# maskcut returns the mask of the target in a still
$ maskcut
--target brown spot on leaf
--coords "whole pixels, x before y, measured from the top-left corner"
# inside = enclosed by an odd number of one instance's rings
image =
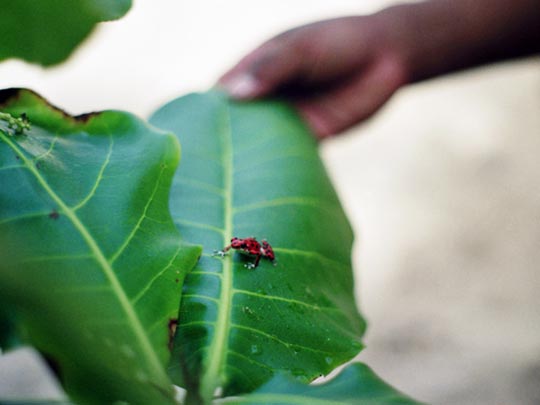
[[[10,88],[6,89],[0,90],[0,105],[4,105],[16,100],[19,96],[22,89],[18,88]]]
[[[75,120],[83,123],[87,123],[88,121],[94,117],[99,115],[101,113],[97,112],[91,112],[89,113],[81,114],[73,117]]]
[[[60,216],[60,215],[54,208],[49,214],[49,218],[54,219],[52,220],[57,220]]]
[[[174,338],[178,324],[178,320],[173,318],[174,319],[170,319],[168,324],[169,336],[168,347],[171,352],[173,348],[173,346]]]
[[[93,112],[74,116],[60,108],[50,103],[43,97],[37,93],[31,90],[23,88],[10,88],[6,89],[0,90],[0,107],[8,107],[22,98],[24,93],[37,100],[44,105],[51,111],[60,115],[64,118],[77,123],[85,124],[92,118],[100,114],[100,112]]]

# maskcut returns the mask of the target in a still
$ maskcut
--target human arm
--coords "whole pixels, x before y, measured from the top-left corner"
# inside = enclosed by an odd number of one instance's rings
[[[341,18],[314,23],[288,31],[268,41],[245,57],[220,79],[220,84],[236,99],[251,99],[279,93],[290,98],[301,114],[320,138],[340,132],[372,115],[402,86],[458,70],[507,59],[540,52],[540,0],[433,0],[423,2],[393,6],[371,15]]]

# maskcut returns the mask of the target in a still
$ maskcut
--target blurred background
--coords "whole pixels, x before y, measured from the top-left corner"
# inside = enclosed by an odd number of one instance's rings
[[[367,347],[359,357],[390,383],[417,399],[436,404],[540,404],[540,78],[540,57],[518,61],[466,72],[408,87],[397,94],[377,116],[342,136],[323,143],[320,150],[357,234],[354,256],[357,280],[356,290],[360,308],[368,320]],[[38,91],[53,103],[74,114],[106,109],[123,109],[145,117],[165,102],[190,91],[203,91],[212,86],[220,74],[264,40],[288,28],[320,19],[371,12],[395,2],[379,0],[299,0],[283,2],[242,0],[183,2],[175,0],[134,1],[134,8],[120,21],[103,24],[64,65],[46,70],[17,61],[0,63],[0,88],[27,87]],[[20,350],[0,357],[0,392],[5,396],[18,393],[30,397],[40,392],[54,396],[58,391],[31,350]]]

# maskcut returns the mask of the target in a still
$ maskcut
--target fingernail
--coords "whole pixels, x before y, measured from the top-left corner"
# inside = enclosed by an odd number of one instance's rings
[[[252,75],[246,74],[241,74],[241,75],[233,77],[221,83],[222,87],[228,92],[231,97],[236,98],[243,99],[252,97],[256,95],[258,88],[258,84],[256,80]]]

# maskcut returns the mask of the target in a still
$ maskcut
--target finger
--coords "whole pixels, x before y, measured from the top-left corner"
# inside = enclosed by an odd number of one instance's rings
[[[284,36],[270,40],[241,60],[236,66],[219,79],[218,84],[234,98],[241,99],[251,99],[267,95],[299,75],[302,69],[302,59],[295,50],[295,44]]]
[[[282,91],[286,94],[296,91],[314,91],[354,72],[364,67],[371,57],[377,53],[372,50],[380,48],[376,44],[382,39],[376,26],[368,17],[344,17],[330,20],[321,21],[298,27],[281,34],[267,42],[244,58],[217,82],[235,98],[247,99],[267,95],[273,92]]]
[[[315,133],[317,137],[321,139],[341,132],[366,119],[376,112],[394,93],[398,88],[405,84],[405,75],[401,64],[389,58],[380,58],[350,80],[312,99],[307,99],[295,104],[300,114]]]

